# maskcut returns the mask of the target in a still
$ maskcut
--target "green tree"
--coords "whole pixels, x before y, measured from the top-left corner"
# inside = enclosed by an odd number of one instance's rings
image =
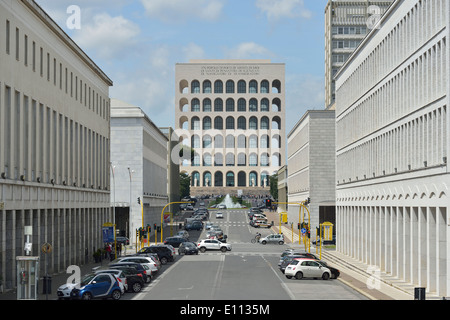
[[[190,187],[191,177],[185,172],[180,172],[180,196],[181,198],[186,197],[190,195]]]
[[[270,193],[274,200],[278,200],[278,175],[276,174],[274,174],[270,176],[269,175]]]

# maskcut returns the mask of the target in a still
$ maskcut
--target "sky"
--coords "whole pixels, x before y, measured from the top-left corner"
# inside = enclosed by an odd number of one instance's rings
[[[286,125],[286,135],[308,109],[324,109],[324,11],[327,0],[35,0],[52,18],[112,80],[114,84],[110,89],[110,97],[121,100],[140,107],[158,127],[175,127],[175,63],[187,63],[191,59],[269,59],[274,63],[285,63]]]

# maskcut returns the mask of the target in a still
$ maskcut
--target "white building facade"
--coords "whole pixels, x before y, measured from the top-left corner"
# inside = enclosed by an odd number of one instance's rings
[[[109,88],[112,82],[33,0],[14,1],[0,0],[0,127],[0,275],[7,290],[16,286],[15,256],[24,255],[24,226],[32,226],[32,256],[39,256],[44,261],[41,246],[48,242],[53,248],[48,257],[48,274],[64,271],[69,265],[80,265],[91,259],[94,251],[103,245],[101,232],[103,223],[111,221],[109,197]],[[41,275],[45,264],[41,263]]]
[[[168,145],[169,139],[167,135],[162,132],[140,108],[116,99],[111,99],[111,164],[114,174],[111,178],[111,202],[115,212],[115,221],[121,235],[129,237],[132,244],[136,242],[136,229],[150,225],[152,234],[154,234],[154,224],[160,227],[162,210],[169,201],[168,192]]]
[[[327,221],[335,224],[335,110],[308,110],[296,124],[288,135],[288,187],[288,222],[293,223],[296,229],[299,222],[310,223],[311,236],[315,238],[315,231],[319,224]],[[295,205],[291,203],[298,203],[306,201],[309,197],[310,201],[308,208],[309,213],[304,209],[304,216],[300,217],[300,205]]]
[[[336,169],[337,249],[342,252],[384,272],[419,287],[426,287],[427,292],[443,296],[450,296],[450,189],[450,176],[448,167],[449,133],[448,127],[450,119],[447,111],[450,97],[450,75],[448,38],[450,34],[450,3],[446,0],[396,0],[382,18],[379,25],[373,30],[341,69],[336,77],[336,148],[337,156]]]
[[[184,142],[195,150],[194,160],[181,167],[179,171],[186,171],[192,178],[191,195],[236,193],[240,189],[245,194],[269,195],[269,176],[275,173],[285,162],[285,90],[284,86],[285,65],[281,63],[273,63],[269,60],[193,60],[188,63],[180,63],[176,65],[175,94],[176,106],[175,110],[176,124],[175,131]]]

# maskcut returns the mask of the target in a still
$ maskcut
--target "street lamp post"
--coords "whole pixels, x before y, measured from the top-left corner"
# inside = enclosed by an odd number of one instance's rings
[[[177,204],[190,203],[194,203],[193,201],[187,202],[188,201],[184,201],[180,202],[171,202],[166,205],[162,210],[161,215],[161,244],[163,241],[163,216],[165,208],[172,204]],[[156,241],[156,234],[155,236],[155,243]]]

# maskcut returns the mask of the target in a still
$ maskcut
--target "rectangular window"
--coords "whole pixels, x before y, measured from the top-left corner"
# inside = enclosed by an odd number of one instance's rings
[[[27,66],[28,64],[28,36],[26,35],[24,35],[24,65]]]
[[[32,43],[32,68],[35,73],[36,70],[36,44],[34,40]]]
[[[20,33],[18,28],[16,28],[15,47],[16,53],[15,51],[16,60],[19,60],[20,58],[19,49],[20,51]]]
[[[40,47],[40,75],[42,78],[43,74],[43,49],[44,48]]]
[[[10,54],[10,21],[8,20],[6,20],[6,30],[5,28],[6,34],[6,44],[5,42],[6,52],[8,54]]]

